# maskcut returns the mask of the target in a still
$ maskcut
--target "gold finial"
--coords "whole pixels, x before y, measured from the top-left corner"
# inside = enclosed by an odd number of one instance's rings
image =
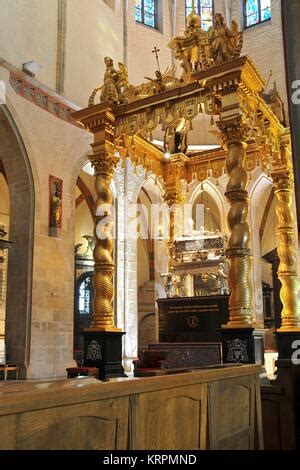
[[[190,27],[198,28],[201,27],[201,18],[200,14],[197,14],[195,7],[195,0],[193,0],[192,3],[192,10],[187,19],[187,26]]]

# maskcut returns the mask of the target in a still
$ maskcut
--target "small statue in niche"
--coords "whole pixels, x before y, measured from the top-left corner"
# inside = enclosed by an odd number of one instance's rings
[[[62,222],[62,181],[54,177],[50,177],[50,227],[55,228],[61,228]]]
[[[89,106],[93,106],[95,97],[98,91],[101,91],[100,96],[100,102],[112,102],[116,104],[119,104],[123,102],[123,94],[129,84],[128,79],[128,72],[126,66],[120,62],[118,63],[119,67],[119,70],[115,70],[113,60],[109,57],[105,57],[104,60],[106,67],[106,72],[105,70],[103,85],[95,89],[89,99]]]

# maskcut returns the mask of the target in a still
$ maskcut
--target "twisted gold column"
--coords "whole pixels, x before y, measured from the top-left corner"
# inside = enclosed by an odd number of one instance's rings
[[[281,314],[282,326],[278,331],[300,331],[300,316],[299,303],[297,299],[298,290],[297,271],[297,260],[295,234],[295,222],[292,210],[292,206],[294,186],[294,177],[291,163],[288,161],[285,166],[277,168],[272,173],[273,182],[275,191],[276,199],[277,228],[278,246],[277,250],[280,261],[278,272],[278,276],[282,285],[280,292],[280,297],[283,305],[283,309]]]
[[[170,272],[172,265],[172,261],[174,258],[175,252],[174,254],[175,231],[175,215],[174,211],[170,211],[170,238],[168,242],[168,271]],[[180,191],[167,191],[164,196],[164,200],[169,207],[170,208],[183,203],[185,199],[184,195],[179,192]]]
[[[97,195],[96,208],[96,217],[94,234],[95,238],[94,259],[95,263],[93,281],[94,292],[93,307],[93,316],[92,329],[103,331],[121,331],[116,329],[114,321],[113,302],[114,293],[113,278],[115,267],[113,256],[113,249],[114,241],[112,236],[113,218],[112,208],[113,206],[113,198],[110,185],[114,170],[117,162],[117,158],[105,152],[98,155],[94,155],[90,157],[91,162],[95,170],[95,187]]]
[[[163,175],[165,191],[164,196],[164,200],[170,209],[175,206],[183,204],[185,200],[185,196],[181,186],[181,181],[186,179],[186,162],[188,161],[188,157],[183,154],[173,154],[164,166]],[[174,211],[170,211],[170,238],[168,244],[168,272],[172,267],[172,262],[174,258],[175,225],[175,215]]]
[[[230,207],[227,218],[229,227],[231,232],[229,237],[226,255],[230,262],[230,266],[228,276],[228,281],[230,290],[229,307],[229,323],[224,327],[235,328],[245,328],[253,326],[254,320],[253,314],[252,295],[253,290],[252,281],[250,277],[252,264],[251,250],[249,249],[250,235],[250,230],[247,222],[247,218],[249,206],[249,199],[247,190],[248,180],[248,175],[245,167],[246,153],[245,132],[242,121],[239,118],[232,122],[221,122],[219,126],[227,148],[226,168],[229,179],[225,195],[229,201]]]

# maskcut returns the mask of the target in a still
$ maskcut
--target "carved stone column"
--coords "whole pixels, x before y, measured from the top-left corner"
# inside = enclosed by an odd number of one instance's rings
[[[297,260],[297,250],[295,234],[295,221],[292,209],[294,186],[294,178],[292,164],[288,161],[273,170],[272,175],[276,198],[277,229],[278,245],[277,249],[280,262],[278,272],[278,276],[282,284],[280,292],[280,297],[283,305],[283,309],[281,315],[282,325],[278,332],[291,331],[300,331],[300,311],[298,299]]]
[[[246,137],[245,128],[240,118],[235,120],[227,122],[220,122],[219,126],[227,149],[226,168],[229,179],[225,195],[229,201],[230,207],[228,215],[228,225],[231,231],[226,254],[230,262],[230,266],[228,276],[228,281],[230,290],[229,309],[229,321],[227,325],[229,327],[245,328],[250,327],[254,324],[253,308],[252,301],[253,297],[252,292],[253,288],[251,278],[251,264],[252,262],[251,251],[249,247],[250,239],[250,229],[247,220],[249,205],[249,198],[247,190],[249,176],[245,167],[246,153]]]

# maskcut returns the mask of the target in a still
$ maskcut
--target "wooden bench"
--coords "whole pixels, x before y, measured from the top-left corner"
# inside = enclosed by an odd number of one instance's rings
[[[13,371],[15,372],[15,379],[18,380],[19,374],[19,366],[16,364],[12,364],[9,363],[5,364],[0,364],[0,372],[3,372],[4,381],[7,381],[8,376],[8,372]]]

